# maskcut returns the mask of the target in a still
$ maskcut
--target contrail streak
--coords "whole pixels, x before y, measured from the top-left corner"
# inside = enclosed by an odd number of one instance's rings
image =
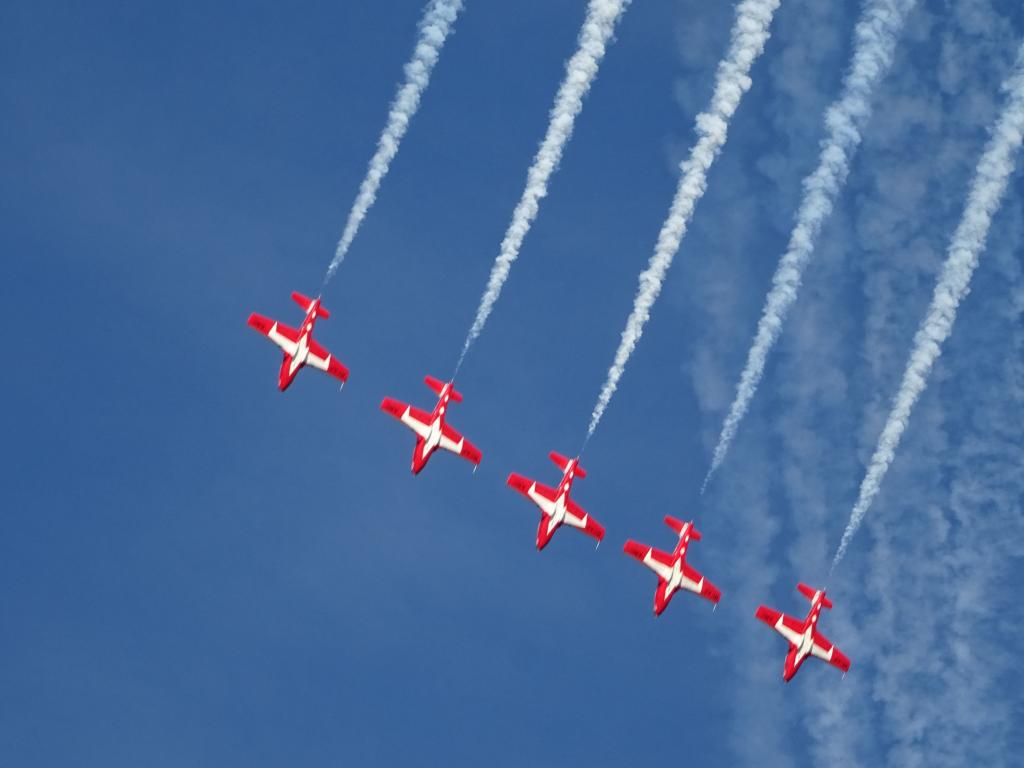
[[[499,296],[513,264],[518,257],[524,239],[538,213],[540,200],[546,196],[549,180],[559,164],[564,149],[572,135],[575,119],[582,109],[582,103],[594,80],[617,22],[631,0],[590,0],[578,41],[578,49],[566,65],[566,73],[557,94],[546,133],[529,170],[526,185],[514,211],[489,277],[487,285],[457,364],[456,371],[460,368],[470,347],[480,334]]]
[[[907,14],[913,7],[916,0],[868,0],[854,31],[854,54],[839,97],[825,112],[827,134],[821,145],[819,165],[803,182],[804,194],[786,252],[782,257],[773,278],[756,334],[737,388],[736,396],[725,419],[709,470],[702,486],[702,494],[711,477],[722,463],[755,394],[763,373],[768,354],[781,334],[782,322],[797,297],[803,272],[813,252],[816,239],[826,218],[830,215],[836,198],[848,175],[850,159],[861,142],[861,133],[871,114],[871,95],[874,87],[890,68],[897,39]]]
[[[688,159],[681,164],[682,175],[667,218],[661,228],[655,248],[647,267],[641,274],[633,308],[622,333],[620,343],[593,411],[586,438],[592,436],[615,392],[628,360],[640,338],[669,268],[684,236],[696,204],[702,196],[707,186],[707,173],[726,141],[729,121],[738,107],[743,95],[751,86],[750,69],[763,50],[770,35],[769,27],[781,0],[744,0],[737,7],[728,53],[718,66],[714,91],[708,109],[696,117],[697,140]]]
[[[859,495],[833,561],[833,571],[843,558],[851,541],[878,491],[892,461],[916,401],[927,386],[929,373],[953,327],[959,305],[968,292],[971,278],[984,248],[992,217],[1000,204],[1024,136],[1024,44],[1019,51],[1014,70],[1002,87],[1008,94],[1006,104],[976,169],[963,215],[950,243],[947,258],[935,288],[931,305],[916,335],[901,384],[860,488]]]
[[[404,67],[405,80],[398,90],[390,108],[387,122],[351,209],[335,254],[327,270],[323,283],[324,287],[334,275],[345,257],[368,211],[375,201],[381,183],[398,151],[400,143],[406,132],[410,121],[416,112],[442,48],[463,5],[463,0],[430,0],[419,25],[419,37],[412,57]]]

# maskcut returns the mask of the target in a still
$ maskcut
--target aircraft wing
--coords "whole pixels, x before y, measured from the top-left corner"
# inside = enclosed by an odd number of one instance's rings
[[[344,383],[347,379],[349,374],[348,368],[341,363],[316,341],[311,338],[309,340],[309,352],[307,361],[309,365],[324,371],[338,379]]]
[[[516,473],[511,473],[507,480],[507,484],[535,503],[545,515],[550,517],[554,511],[557,492],[553,489]]]
[[[299,332],[295,329],[253,312],[248,319],[248,325],[267,337],[276,344],[289,356],[294,356],[297,350],[297,344]]]
[[[382,400],[381,409],[400,421],[415,432],[421,439],[425,439],[429,433],[430,416],[426,412],[389,397]]]
[[[673,558],[667,553],[631,540],[624,545],[624,551],[652,570],[663,581],[667,581],[671,575]]]
[[[850,660],[822,634],[815,629],[812,638],[812,646],[811,653],[816,657],[825,661],[838,668],[845,674],[850,669]]]
[[[479,465],[482,458],[482,453],[471,443],[452,427],[446,423],[442,425],[442,434],[439,445],[440,447],[466,459],[475,465]]]
[[[714,603],[718,603],[721,597],[721,592],[716,586],[695,569],[684,562],[682,566],[682,575],[695,586],[694,592]]]
[[[802,634],[802,626],[800,621],[765,606],[759,606],[756,612],[756,617],[771,627],[786,639],[794,647],[799,645]]]
[[[602,540],[605,534],[605,528],[593,518],[575,502],[567,498],[566,501],[566,510],[565,523],[581,530],[588,535],[594,538],[599,542]]]

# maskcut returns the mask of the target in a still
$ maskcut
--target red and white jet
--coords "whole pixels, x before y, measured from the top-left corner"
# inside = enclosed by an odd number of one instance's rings
[[[298,371],[307,364],[326,372],[341,381],[343,386],[349,375],[348,369],[312,338],[313,328],[318,318],[328,319],[330,315],[326,309],[321,307],[321,298],[311,299],[297,292],[292,292],[291,297],[307,313],[299,331],[253,312],[248,319],[248,325],[264,335],[280,347],[285,352],[280,370],[278,386],[281,391],[285,391],[294,379]]]
[[[677,590],[684,589],[707,599],[717,606],[721,596],[720,590],[700,573],[686,563],[686,552],[690,540],[701,540],[701,533],[694,528],[693,522],[683,522],[671,516],[666,516],[663,521],[678,534],[678,542],[671,554],[628,539],[623,550],[656,573],[659,579],[654,598],[654,614],[660,616]]]
[[[586,478],[586,472],[579,465],[579,458],[570,459],[552,451],[548,456],[563,472],[562,478],[556,490],[515,473],[510,474],[507,480],[507,484],[531,500],[540,508],[541,518],[538,530],[536,544],[538,550],[542,550],[547,544],[556,530],[564,523],[580,530],[596,539],[600,543],[606,533],[604,528],[569,497],[574,477]]]
[[[384,398],[381,404],[381,409],[396,418],[416,433],[417,437],[412,459],[412,472],[417,475],[426,465],[430,457],[437,448],[442,448],[462,457],[474,464],[474,472],[482,457],[481,452],[445,421],[449,401],[461,402],[463,398],[459,392],[455,390],[453,380],[446,383],[427,375],[424,382],[438,395],[438,401],[432,412],[428,414],[424,411],[389,397]]]
[[[785,662],[783,677],[786,682],[790,681],[808,656],[813,656],[825,661],[838,668],[845,674],[850,669],[850,660],[823,635],[816,629],[822,608],[830,608],[834,607],[823,590],[816,590],[800,582],[796,587],[811,603],[811,608],[806,618],[802,621],[764,606],[759,606],[756,612],[756,617],[771,627],[786,639],[790,646]]]

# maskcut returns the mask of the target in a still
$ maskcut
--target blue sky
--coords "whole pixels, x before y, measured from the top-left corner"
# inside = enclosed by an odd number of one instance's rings
[[[0,47],[3,245],[9,272],[0,289],[13,343],[4,388],[4,514],[0,516],[0,753],[15,766],[339,765],[619,765],[687,759],[700,765],[1009,765],[1024,752],[1019,644],[1024,614],[1011,589],[1024,576],[1024,297],[1022,171],[1015,173],[968,298],[879,497],[830,587],[835,603],[824,630],[854,661],[850,676],[810,663],[788,687],[780,681],[785,644],[752,617],[759,601],[794,614],[806,609],[793,584],[823,581],[931,291],[1024,28],[1024,13],[1012,1],[921,2],[910,17],[852,170],[749,416],[705,498],[698,490],[822,132],[821,113],[838,92],[859,4],[785,0],[645,336],[587,453],[575,497],[609,529],[601,549],[568,530],[535,552],[536,511],[502,484],[509,470],[550,481],[558,475],[544,455],[578,447],[689,146],[733,21],[728,3],[635,3],[625,16],[501,300],[459,377],[465,397],[450,420],[485,452],[479,472],[446,455],[410,476],[411,435],[377,409],[384,394],[428,406],[423,374],[446,376],[453,367],[583,18],[583,1],[468,2],[378,199],[324,300],[332,315],[317,336],[353,370],[344,392],[308,371],[282,396],[275,388],[279,355],[244,324],[250,310],[295,322],[290,290],[317,290],[414,41],[420,2],[387,3],[227,4],[26,4],[9,8]],[[695,517],[704,535],[690,559],[724,590],[720,608],[680,596],[658,621],[650,613],[655,579],[620,552],[626,537],[669,547],[663,514]]]

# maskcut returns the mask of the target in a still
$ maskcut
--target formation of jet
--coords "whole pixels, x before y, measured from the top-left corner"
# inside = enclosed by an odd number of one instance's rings
[[[682,589],[692,592],[710,601],[717,606],[721,596],[720,590],[700,573],[686,563],[687,548],[690,540],[700,541],[701,533],[695,529],[692,521],[684,522],[667,515],[663,521],[677,533],[678,541],[671,554],[629,539],[625,544],[624,551],[652,570],[658,576],[658,584],[654,597],[654,612],[657,617],[665,610],[675,592]]]
[[[474,465],[474,472],[482,457],[481,452],[446,422],[446,412],[451,401],[462,402],[462,395],[454,389],[454,381],[446,383],[428,375],[424,381],[438,396],[438,401],[431,414],[389,397],[384,398],[380,408],[400,421],[416,434],[416,442],[412,458],[412,472],[417,475],[426,465],[435,450],[442,448],[466,459]]]
[[[586,472],[579,465],[579,458],[570,459],[552,451],[548,456],[563,472],[562,478],[557,488],[552,488],[515,473],[510,474],[506,483],[535,503],[541,511],[541,518],[537,534],[536,545],[538,550],[542,550],[550,540],[556,530],[563,524],[576,528],[593,537],[600,543],[605,533],[604,527],[595,520],[570,498],[571,488],[575,477],[586,478]]]
[[[291,297],[306,313],[299,330],[254,313],[249,316],[247,324],[268,338],[283,350],[284,355],[279,374],[278,387],[283,392],[288,388],[298,372],[306,365],[311,365],[339,379],[343,386],[349,375],[348,369],[312,338],[313,328],[319,318],[328,319],[330,314],[321,304],[321,298],[311,299],[297,292],[292,292]]]
[[[437,449],[441,448],[464,458],[476,467],[482,459],[481,452],[445,421],[449,405],[463,400],[452,381],[444,382],[427,375],[424,382],[439,396],[434,409],[429,413],[389,397],[382,401],[381,408],[413,431],[417,437],[412,459],[412,473],[419,474]],[[286,390],[303,367],[309,365],[332,375],[344,384],[349,374],[348,369],[312,338],[316,320],[330,316],[318,296],[315,300],[293,291],[292,298],[306,314],[298,330],[253,312],[247,323],[279,346],[284,354],[277,383],[281,391]],[[577,457],[571,459],[552,451],[549,456],[563,474],[556,489],[514,473],[508,475],[507,484],[529,499],[540,509],[541,517],[536,540],[536,548],[542,551],[562,524],[578,529],[601,543],[606,529],[569,497],[575,477],[587,477]],[[654,572],[659,579],[654,598],[654,614],[660,616],[676,592],[682,589],[698,595],[717,605],[721,597],[720,590],[685,561],[689,542],[702,539],[693,523],[666,516],[663,521],[678,534],[678,541],[670,553],[628,539],[623,550]],[[801,583],[796,587],[811,603],[810,611],[802,621],[761,605],[754,614],[786,639],[790,647],[785,660],[783,679],[789,683],[807,657],[812,656],[832,664],[846,674],[851,661],[817,630],[822,608],[833,608],[823,590],[816,590]]]
[[[796,589],[811,602],[811,607],[805,619],[797,619],[762,605],[757,608],[756,617],[767,624],[786,639],[790,647],[784,665],[783,678],[787,683],[792,679],[806,658],[810,656],[823,660],[838,668],[845,674],[850,669],[850,660],[823,635],[817,629],[822,608],[832,609],[833,605],[823,590],[816,590],[800,582]]]

